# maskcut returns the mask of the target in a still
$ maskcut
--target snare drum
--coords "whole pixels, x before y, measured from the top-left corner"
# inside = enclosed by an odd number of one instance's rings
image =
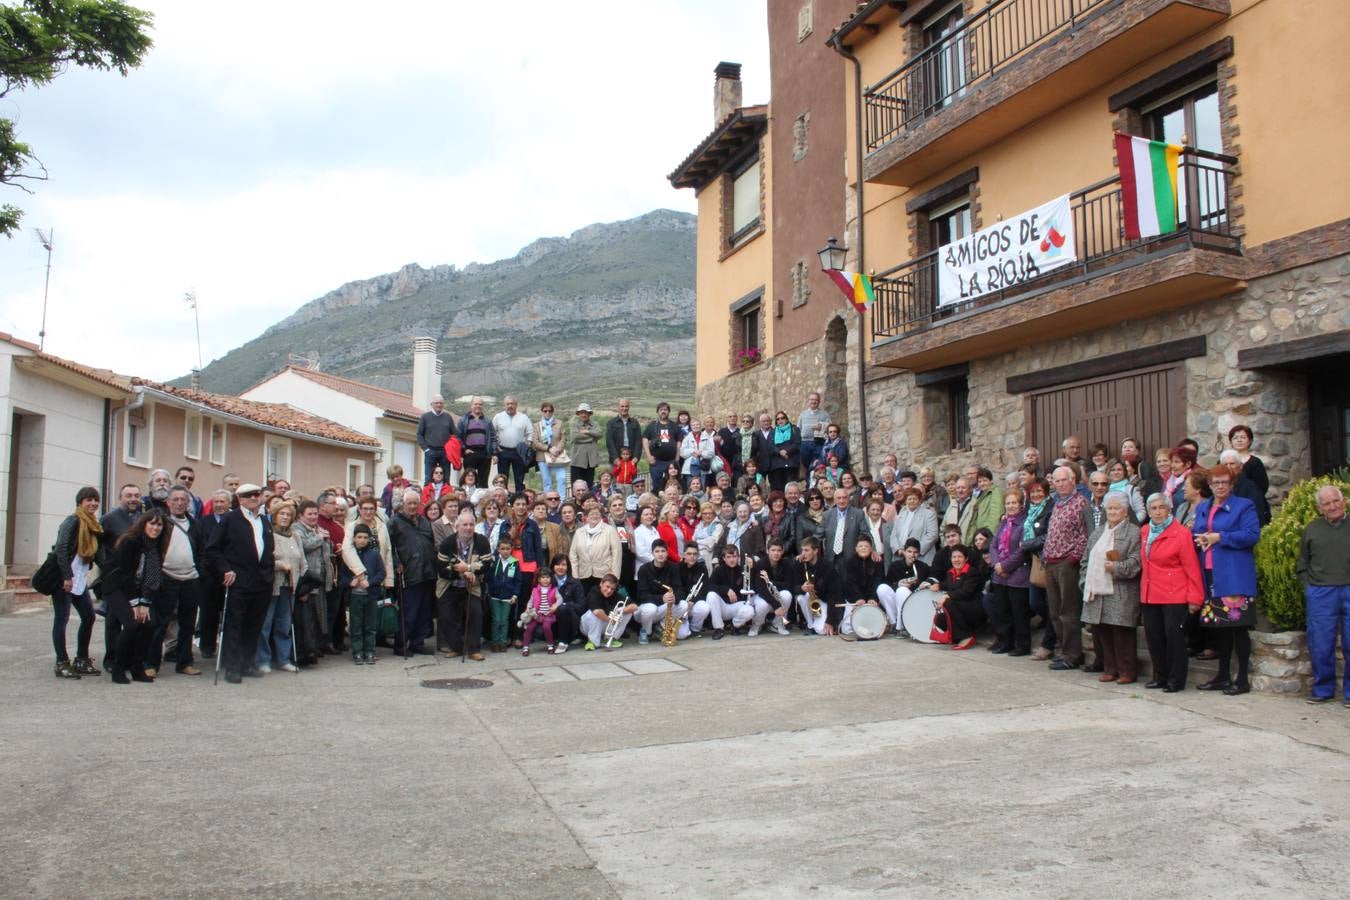
[[[850,623],[854,634],[858,640],[877,640],[883,635],[887,624],[887,620],[884,611],[878,606],[865,605],[860,607],[854,607],[851,613]]]
[[[942,594],[925,590],[915,590],[905,601],[901,609],[900,620],[902,626],[915,641],[926,643],[937,643],[932,634],[933,626],[937,611],[937,600]]]

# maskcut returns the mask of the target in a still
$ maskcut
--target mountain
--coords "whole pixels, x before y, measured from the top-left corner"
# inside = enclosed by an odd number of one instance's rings
[[[239,393],[287,364],[296,355],[318,360],[320,370],[403,391],[411,390],[411,343],[416,336],[435,335],[444,372],[443,391],[447,397],[478,393],[499,397],[514,392],[530,412],[546,397],[563,409],[584,399],[600,410],[611,409],[618,396],[632,396],[635,412],[653,406],[659,396],[677,404],[692,401],[694,390],[694,319],[695,215],[659,209],[632,220],[586,226],[565,238],[547,237],[534,241],[510,259],[462,267],[405,265],[398,271],[344,285],[308,303],[264,333],[209,364],[202,373],[202,386],[219,393]]]

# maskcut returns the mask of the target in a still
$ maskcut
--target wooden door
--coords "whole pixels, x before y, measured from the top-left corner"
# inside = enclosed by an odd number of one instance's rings
[[[1046,465],[1061,455],[1061,440],[1073,433],[1081,438],[1083,458],[1089,457],[1091,446],[1099,442],[1109,446],[1114,457],[1124,437],[1134,437],[1142,443],[1142,458],[1151,462],[1155,450],[1160,447],[1171,447],[1185,435],[1185,373],[1180,363],[1059,386],[1030,393],[1029,443],[1038,448]]]

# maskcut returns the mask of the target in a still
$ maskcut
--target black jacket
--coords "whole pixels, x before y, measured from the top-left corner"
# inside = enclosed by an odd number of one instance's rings
[[[843,602],[853,603],[859,600],[876,600],[876,589],[883,582],[884,576],[883,563],[860,557],[855,553],[842,563],[842,586]]]
[[[901,581],[912,579],[915,587],[930,577],[932,571],[929,565],[921,559],[917,559],[911,567],[901,555],[891,565],[886,574],[885,583],[893,587],[897,586]]]
[[[649,562],[639,568],[636,577],[635,602],[660,604],[668,586],[673,592],[677,602],[683,599],[683,587],[680,577],[680,566],[669,562],[658,571],[654,564]]]
[[[814,564],[802,563],[803,583],[809,579],[814,586],[816,594],[825,609],[827,624],[837,627],[842,620],[843,610],[838,604],[842,601],[841,586],[835,567],[822,559]],[[795,592],[800,592],[800,585]]]
[[[110,568],[104,574],[99,583],[105,599],[120,597],[128,600],[142,595],[139,576],[140,561],[145,548],[144,539],[126,541],[117,546],[110,546],[107,558]]]
[[[777,609],[782,605],[781,600],[763,579],[762,574],[767,574],[769,580],[779,590],[787,590],[792,597],[798,593],[802,579],[800,568],[793,559],[785,554],[776,566],[770,563],[767,557],[755,566],[753,577],[753,583],[759,595],[769,603],[772,608]]]
[[[409,520],[407,516],[400,512],[391,516],[387,524],[395,565],[403,566],[403,584],[415,585],[435,580],[437,574],[435,566],[436,549],[430,521],[418,514],[415,521]]]
[[[257,552],[253,529],[242,510],[235,509],[229,512],[213,532],[206,546],[206,558],[212,572],[221,575],[232,570],[235,574],[234,589],[252,592],[265,591],[270,593],[274,578],[274,540],[270,524],[266,518],[262,518],[263,552],[260,558]]]
[[[623,445],[625,423],[620,417],[616,416],[609,420],[606,426],[606,447],[611,465],[618,459]],[[626,425],[629,446],[634,460],[640,460],[642,453],[642,427],[635,417],[629,416]]]
[[[566,582],[558,587],[559,605],[568,609],[578,616],[587,612],[585,604],[586,595],[580,581],[574,577],[568,576]]]

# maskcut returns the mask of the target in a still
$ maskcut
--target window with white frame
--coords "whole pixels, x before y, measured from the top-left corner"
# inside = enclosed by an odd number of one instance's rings
[[[129,465],[149,468],[152,458],[152,424],[153,406],[148,404],[136,409],[128,410],[125,416],[124,441],[124,462]]]
[[[192,413],[187,413],[185,417],[184,432],[184,457],[191,459],[200,459],[201,455],[203,432],[203,419],[200,414]]]
[[[217,465],[224,465],[226,457],[226,442],[227,434],[225,422],[211,421],[210,426],[210,463]]]
[[[761,182],[760,161],[757,153],[745,168],[735,175],[733,181],[732,230],[730,241],[733,246],[760,225],[761,205]]]
[[[354,496],[357,490],[366,480],[366,465],[364,460],[347,459],[347,491]]]
[[[274,436],[266,436],[264,446],[264,470],[265,476],[269,481],[280,478],[289,481],[291,477],[291,442],[287,439]]]

